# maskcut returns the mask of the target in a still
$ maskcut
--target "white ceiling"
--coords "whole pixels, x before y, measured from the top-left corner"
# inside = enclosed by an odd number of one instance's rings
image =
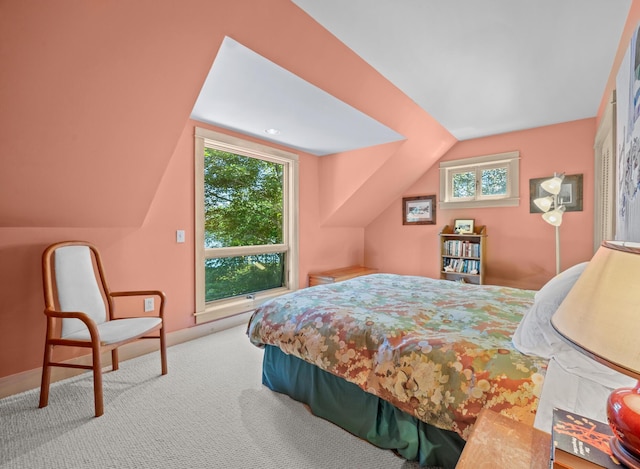
[[[464,140],[596,116],[632,0],[321,0],[291,0],[395,85],[440,123],[459,140]],[[397,140],[403,137],[232,40],[225,40],[199,97],[192,116],[196,119],[320,155]],[[263,132],[267,128],[279,128],[282,134],[271,137]]]

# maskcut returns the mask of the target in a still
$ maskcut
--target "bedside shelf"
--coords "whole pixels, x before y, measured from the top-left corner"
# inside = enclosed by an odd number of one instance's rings
[[[549,434],[486,409],[482,409],[475,423],[457,465],[455,469],[549,469],[551,438]]]
[[[363,266],[351,266],[347,267],[341,268],[310,274],[309,275],[309,286],[312,286],[340,282],[352,278],[378,272],[378,269],[371,268]]]

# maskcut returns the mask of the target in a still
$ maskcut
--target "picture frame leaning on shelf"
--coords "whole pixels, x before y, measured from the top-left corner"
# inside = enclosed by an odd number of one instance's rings
[[[454,222],[454,233],[461,234],[474,234],[474,225],[475,219],[456,219]]]

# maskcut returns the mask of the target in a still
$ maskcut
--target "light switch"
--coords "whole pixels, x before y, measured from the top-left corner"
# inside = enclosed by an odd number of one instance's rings
[[[184,243],[185,241],[185,231],[183,230],[177,230],[176,233],[176,242],[179,243]]]

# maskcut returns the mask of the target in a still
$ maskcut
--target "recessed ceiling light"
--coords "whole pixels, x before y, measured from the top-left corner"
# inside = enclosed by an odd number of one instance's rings
[[[277,135],[281,133],[281,131],[277,129],[273,128],[268,128],[270,129],[265,129],[265,133],[269,134],[270,135]]]

